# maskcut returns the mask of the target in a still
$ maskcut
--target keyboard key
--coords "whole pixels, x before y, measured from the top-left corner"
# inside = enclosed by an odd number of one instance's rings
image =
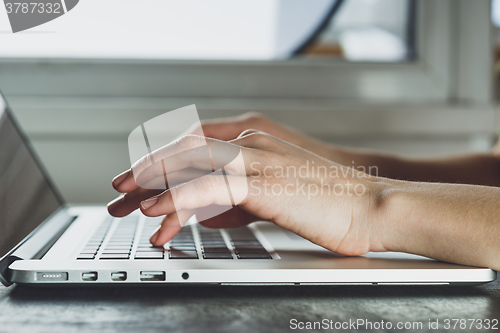
[[[102,254],[99,259],[110,260],[119,259],[123,260],[124,259],[129,259],[129,255],[128,253],[126,254]]]
[[[162,247],[153,247],[151,246],[147,247],[143,246],[139,246],[137,249],[137,251],[146,252],[163,252],[164,250],[164,248]]]
[[[163,259],[164,257],[164,253],[162,252],[136,252],[135,257],[135,259]]]
[[[95,251],[81,251],[80,254],[84,255],[82,254],[89,255],[93,255],[97,254],[98,251],[97,250]]]
[[[233,241],[236,240],[256,240],[256,238],[252,231],[246,227],[241,227],[243,228],[227,229],[227,231],[230,237]]]
[[[170,241],[170,244],[193,244],[195,241],[193,239],[189,240],[176,240],[174,239]]]
[[[260,242],[258,240],[248,241],[239,241],[233,240],[232,243],[235,246],[255,246],[260,247],[262,246]]]
[[[202,245],[209,246],[226,246],[226,244],[223,240],[217,241],[205,241],[201,240],[200,242]]]
[[[239,253],[238,256],[239,259],[272,259],[272,257],[267,253]]]
[[[190,244],[170,244],[169,247],[172,248],[183,248],[185,247],[190,248],[194,248],[196,247],[194,243]]]
[[[137,251],[142,252],[163,252],[164,250],[163,248],[151,247],[139,247],[138,246]]]
[[[209,231],[201,229],[200,231],[199,229],[199,235],[202,237],[219,237],[221,236],[220,231],[216,230],[214,231]]]
[[[87,254],[81,253],[83,254],[78,255],[77,260],[91,260],[95,258],[95,254]]]
[[[236,247],[235,250],[238,253],[268,253],[263,247],[261,248],[246,248]]]
[[[96,253],[98,250],[98,248],[83,248],[85,249],[81,250],[81,253]]]
[[[128,254],[130,253],[130,249],[124,250],[109,249],[105,249],[103,252],[103,254]]]
[[[125,245],[119,246],[111,245],[107,245],[107,246],[103,248],[105,249],[109,249],[124,250],[130,250],[132,247],[132,245]]]
[[[220,233],[214,234],[206,234],[200,233],[199,235],[200,239],[217,239],[222,238],[222,235]]]
[[[105,246],[116,246],[121,247],[128,246],[128,247],[132,246],[133,243],[131,242],[110,242]]]
[[[198,228],[200,233],[217,233],[218,231],[217,229],[202,227],[201,226]]]
[[[154,246],[148,241],[144,242],[138,242],[138,245],[141,246],[147,247]]]
[[[202,250],[204,251],[202,252],[207,253],[229,253],[228,249],[227,248],[225,249],[216,249],[206,248]]]
[[[221,248],[227,248],[227,247],[225,243],[212,243],[212,244],[203,242],[202,245],[204,247]]]
[[[232,256],[230,252],[226,252],[224,253],[204,253],[204,258],[207,259],[232,259]]]
[[[174,245],[176,246],[170,246],[170,250],[183,251],[196,251],[196,247],[193,243],[193,245],[186,245],[180,246]]]
[[[171,249],[169,258],[172,259],[198,259],[198,255],[196,251],[180,251],[172,250]]]
[[[188,237],[193,237],[193,234],[190,232],[181,232],[183,231],[180,232],[174,236],[175,238]]]
[[[221,249],[228,249],[226,245],[224,244],[209,244],[203,243],[201,244],[203,248],[208,248],[219,249],[223,248]]]
[[[193,241],[188,242],[184,241],[182,242],[176,241],[172,241],[171,240],[170,245],[193,245],[196,243]]]

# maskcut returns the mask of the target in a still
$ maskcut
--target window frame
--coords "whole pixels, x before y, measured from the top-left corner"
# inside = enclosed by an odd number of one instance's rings
[[[379,134],[401,133],[401,127],[416,133],[465,133],[472,136],[478,133],[493,135],[495,131],[495,111],[493,97],[492,52],[478,52],[478,50],[491,50],[492,27],[491,20],[485,22],[484,17],[490,17],[490,0],[421,0],[416,2],[417,16],[416,48],[417,54],[416,60],[403,63],[352,63],[327,59],[292,59],[285,61],[184,61],[64,59],[0,59],[0,86],[13,105],[28,133],[43,136],[71,135],[62,121],[49,122],[44,119],[51,111],[53,117],[64,117],[64,113],[72,112],[77,115],[83,111],[106,110],[110,119],[120,112],[126,112],[129,117],[127,121],[142,122],[149,116],[194,103],[210,117],[223,116],[254,110],[266,113],[314,135],[322,135],[329,130],[320,124],[310,124],[304,129],[304,111],[316,111],[315,117],[357,119],[376,111],[382,124],[378,129]],[[367,121],[351,122],[339,129],[341,133],[376,133]],[[86,135],[104,130],[90,122],[85,130],[82,125],[70,133]],[[131,124],[116,124],[115,132],[127,135]],[[456,113],[458,119],[443,123],[443,117]]]
[[[310,134],[332,141],[356,139],[397,141],[401,139],[428,138],[431,146],[444,138],[453,141],[470,142],[470,148],[487,147],[495,132],[495,110],[493,97],[492,52],[492,33],[490,17],[490,0],[418,0],[417,5],[417,56],[415,61],[395,64],[373,63],[347,63],[343,61],[294,59],[276,62],[239,62],[57,59],[0,59],[0,85],[25,130],[69,202],[104,202],[114,194],[107,184],[117,172],[129,166],[126,148],[127,136],[137,125],[164,112],[195,103],[202,118],[229,116],[248,111],[259,111]],[[98,172],[91,166],[103,159]]]
[[[471,49],[468,45],[473,44],[475,48],[484,46],[482,37],[474,41],[459,37],[463,35],[477,35],[485,30],[484,24],[477,24],[482,20],[474,20],[475,16],[490,10],[490,2],[486,0],[474,1],[473,5],[466,0],[455,1],[451,0],[439,1],[425,0],[417,2],[417,58],[413,61],[393,64],[379,63],[351,63],[326,59],[292,59],[284,61],[192,61],[65,59],[0,59],[0,82],[7,95],[89,96],[188,97],[266,98],[273,97],[352,99],[371,101],[445,101],[458,98],[470,98],[485,102],[491,100],[491,87],[484,87],[483,92],[460,81],[460,75],[465,72],[471,73],[491,70],[491,62],[473,61],[459,54]],[[461,35],[456,37],[458,27]]]

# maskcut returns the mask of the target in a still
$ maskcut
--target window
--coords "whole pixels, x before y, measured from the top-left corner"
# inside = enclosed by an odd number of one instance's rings
[[[139,124],[164,112],[195,103],[202,118],[229,116],[248,111],[259,111],[310,134],[340,143],[376,148],[393,146],[396,153],[404,152],[403,145],[396,148],[397,143],[424,137],[421,153],[441,144],[449,151],[463,150],[471,141],[484,148],[494,134],[495,124],[492,77],[493,56],[491,41],[491,0],[345,0],[331,21],[326,15],[335,3],[331,0],[268,0],[236,1],[210,0],[211,7],[200,10],[192,18],[172,27],[169,36],[162,36],[154,26],[173,16],[164,10],[151,9],[150,4],[195,4],[195,0],[172,1],[162,0],[84,0],[68,14],[36,29],[13,35],[6,32],[9,28],[5,12],[0,7],[0,85],[65,197],[72,202],[104,202],[114,196],[108,181],[117,171],[129,167],[126,140],[128,133]],[[291,43],[276,44],[278,10],[283,3],[300,5],[314,3],[317,10],[301,23],[302,34],[292,33]],[[228,16],[214,9],[216,3],[225,4],[236,11],[237,4],[247,3],[243,10],[254,20],[246,21],[236,16],[228,17],[236,25],[243,22],[256,26],[252,31],[219,28],[221,34],[232,38],[215,43],[207,26],[211,18]],[[390,53],[366,53],[365,41],[379,45],[393,45]],[[90,164],[107,159],[99,174],[92,173]],[[164,53],[170,42],[187,48],[171,48],[172,54]],[[192,35],[175,40],[189,29]],[[144,12],[156,19],[144,21]]]
[[[411,0],[350,0],[342,4],[337,15],[333,16],[319,35],[303,52],[306,56],[332,56],[342,58],[349,61],[371,61],[394,62],[412,60],[415,54],[414,36],[415,30],[415,1]]]
[[[293,43],[283,42],[284,48],[278,47],[272,36],[278,35],[276,25],[293,26],[284,19],[278,20],[275,13],[296,12],[309,0],[251,0],[245,1],[215,0],[194,12],[190,5],[208,3],[201,0],[174,1],[150,0],[139,3],[135,0],[83,0],[68,14],[35,29],[16,34],[3,33],[0,51],[0,85],[7,95],[32,96],[85,96],[187,98],[229,98],[238,105],[241,98],[293,98],[318,104],[313,99],[331,99],[364,103],[409,103],[440,103],[460,99],[489,102],[491,86],[474,83],[469,78],[491,72],[490,54],[482,60],[472,50],[489,48],[489,23],[484,21],[483,16],[490,13],[490,0],[478,0],[473,7],[467,1],[397,0],[345,0],[338,9],[338,21],[333,20],[323,29],[318,29],[338,0],[317,0],[308,20],[301,21],[299,33],[293,32]],[[355,46],[367,39],[380,41],[375,45],[389,44],[395,46],[389,54],[368,54]],[[339,61],[317,54],[336,45],[341,49],[340,57],[363,62]],[[229,17],[230,23],[223,26],[206,27],[212,19]],[[9,29],[5,11],[0,11],[0,32]],[[300,56],[290,56],[298,45],[307,45]],[[392,8],[391,21],[376,13],[390,11],[386,8]],[[313,30],[322,31],[316,38],[305,44]],[[175,23],[167,30],[158,30],[158,24],[166,24]],[[193,16],[186,15],[179,21],[179,7]],[[484,37],[473,39],[459,37],[471,34]],[[178,11],[167,11],[168,6],[176,5]],[[227,15],[227,8],[241,16]],[[364,15],[361,8],[375,11]],[[251,24],[255,28],[250,32],[244,27]],[[217,35],[230,36],[226,39],[218,39]],[[256,22],[244,21],[243,17],[251,18]],[[232,29],[240,23],[245,22],[239,29]],[[166,47],[171,44],[184,47]],[[156,8],[151,4],[164,4]]]
[[[80,2],[75,9],[66,15],[37,28],[13,35],[3,33],[0,57],[54,58],[211,60],[281,60],[291,58],[299,54],[332,56],[354,61],[404,61],[414,48],[408,35],[413,28],[411,0],[245,0],[238,1],[224,0],[151,0],[140,2],[136,0],[87,0]],[[8,31],[10,27],[6,13],[2,12],[0,16],[0,30]]]

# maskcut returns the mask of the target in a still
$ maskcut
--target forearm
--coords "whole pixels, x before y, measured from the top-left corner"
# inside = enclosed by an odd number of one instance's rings
[[[500,158],[490,153],[455,156],[445,158],[413,159],[364,150],[352,149],[348,149],[336,146],[330,146],[330,158],[337,163],[347,166],[353,166],[362,171],[378,176],[397,179],[416,181],[471,184],[495,186],[500,186]]]
[[[500,197],[500,189],[491,187],[451,184],[418,183],[388,180],[384,180],[378,218],[374,230],[374,238],[385,250],[412,253],[446,261],[468,265],[484,267],[500,270]]]

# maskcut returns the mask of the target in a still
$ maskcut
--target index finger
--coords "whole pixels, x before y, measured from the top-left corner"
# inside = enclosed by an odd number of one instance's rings
[[[198,173],[193,173],[192,179],[189,179],[189,174],[183,170],[193,169],[197,169],[207,174],[227,166],[227,171],[240,174],[246,174],[245,167],[240,163],[237,168],[239,170],[231,170],[232,162],[241,154],[241,148],[238,144],[224,142],[219,140],[199,137],[195,136],[186,136],[153,152],[142,158],[132,166],[132,168],[116,178],[113,183],[115,188],[121,192],[128,192],[140,187],[151,189],[160,189],[165,190],[170,187],[169,174],[176,172],[181,172],[186,174],[186,181],[194,179],[201,175]],[[165,183],[153,182],[150,181],[154,179],[162,176],[165,180]],[[152,184],[156,186],[153,188],[147,186]],[[162,184],[161,188],[156,187]]]
[[[118,175],[113,179],[112,184],[117,191],[122,193],[132,191],[138,187],[136,183],[137,176],[146,169],[154,165],[156,161],[161,161],[170,156],[186,150],[187,145],[188,147],[193,148],[202,146],[206,144],[205,138],[193,135],[189,135],[180,138],[150,153],[145,155],[133,164],[131,168]],[[156,167],[161,167],[161,163],[160,165]]]

